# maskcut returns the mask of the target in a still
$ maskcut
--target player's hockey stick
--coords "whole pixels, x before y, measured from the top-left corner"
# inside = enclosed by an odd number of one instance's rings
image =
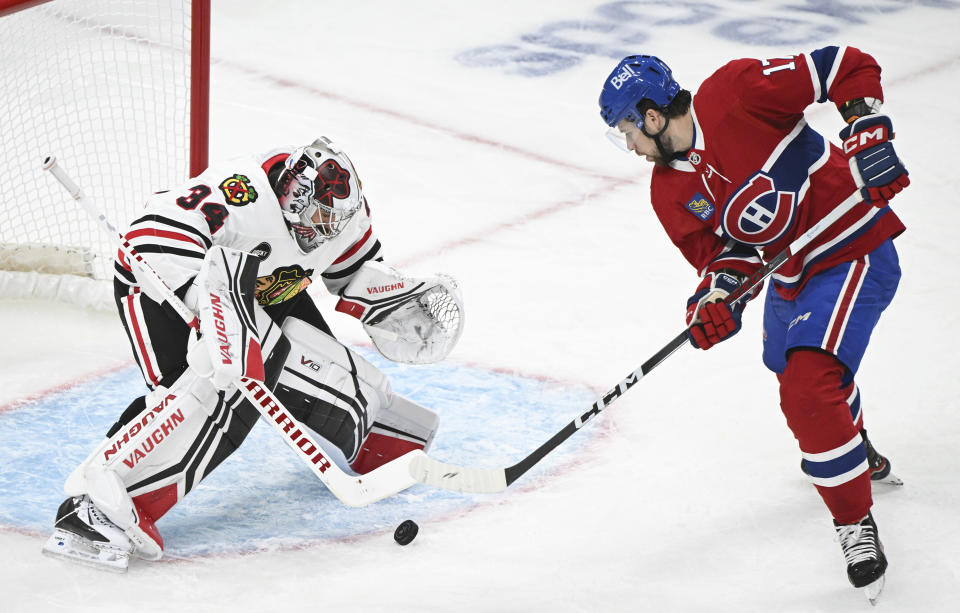
[[[334,462],[313,439],[306,428],[298,422],[262,382],[242,376],[236,384],[237,389],[283,437],[287,444],[338,499],[350,507],[364,506],[401,491],[417,483],[409,467],[413,458],[424,453],[418,449],[361,476],[349,475]],[[101,226],[119,239],[120,248],[136,270],[138,280],[156,290],[176,311],[191,328],[199,329],[197,317],[163,281],[159,275],[136,251],[125,238],[85,196],[80,188],[57,163],[55,156],[47,156],[42,167],[51,173],[77,202],[100,222]]]
[[[411,473],[417,481],[435,487],[462,492],[491,493],[502,491],[528,471],[554,449],[571,436],[682,346],[688,344],[687,333],[685,329],[638,368],[627,376],[592,405],[590,409],[574,419],[534,451],[514,465],[501,469],[479,469],[458,466],[434,460],[423,454],[413,457],[411,465]],[[792,242],[765,265],[754,273],[735,291],[725,298],[726,304],[733,305],[740,302],[744,296],[777,270],[791,257],[802,249],[862,200],[859,191],[852,194],[817,223]]]
[[[244,377],[238,383],[238,388],[284,437],[288,444],[339,499],[349,506],[363,506],[403,490],[417,483],[448,490],[473,493],[494,493],[504,490],[613,402],[688,341],[685,329],[643,364],[595,402],[591,408],[576,418],[530,454],[514,465],[501,469],[484,469],[464,467],[434,460],[419,450],[410,452],[360,477],[349,476],[327,457],[307,432],[260,382]],[[863,199],[859,192],[855,192],[748,278],[739,288],[724,300],[729,304],[735,304],[851,209]],[[148,282],[159,283],[158,290],[170,297],[171,304],[183,306],[178,311],[190,325],[196,326],[195,317],[120,234],[121,247],[144,274]],[[58,166],[53,158],[48,158],[43,167],[52,171],[72,196],[114,233],[118,234],[111,224],[84,199],[80,190]]]

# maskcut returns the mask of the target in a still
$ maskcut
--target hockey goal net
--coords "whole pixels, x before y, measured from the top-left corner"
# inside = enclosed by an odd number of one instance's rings
[[[0,0],[0,50],[4,85],[0,90],[3,120],[0,124],[0,297],[47,297],[101,306],[109,301],[115,243],[42,168],[43,157],[52,154],[115,225],[123,227],[151,193],[198,173],[206,166],[209,65],[209,0]]]

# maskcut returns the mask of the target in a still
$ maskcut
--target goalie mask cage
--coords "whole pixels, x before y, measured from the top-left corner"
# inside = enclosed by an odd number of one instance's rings
[[[41,166],[45,155],[53,154],[113,223],[122,229],[149,196],[202,171],[207,165],[210,0],[0,0],[0,50],[4,82],[0,95],[0,296],[53,298],[100,306],[112,305],[111,284],[116,243],[98,225]]]

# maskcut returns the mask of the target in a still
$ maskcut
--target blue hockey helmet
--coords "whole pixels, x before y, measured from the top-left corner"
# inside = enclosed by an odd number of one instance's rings
[[[602,118],[608,126],[615,127],[623,118],[642,126],[642,118],[636,106],[644,99],[650,99],[660,108],[667,106],[681,89],[679,84],[673,79],[671,69],[657,57],[648,55],[632,55],[623,59],[608,77],[604,84],[599,100]]]

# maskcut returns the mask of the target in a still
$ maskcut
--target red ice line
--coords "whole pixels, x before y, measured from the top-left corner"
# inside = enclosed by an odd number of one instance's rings
[[[134,362],[130,361],[122,364],[117,364],[91,372],[85,373],[65,382],[39,392],[32,393],[9,402],[0,405],[0,414],[9,411],[17,409],[25,405],[36,402],[47,396],[61,392],[94,378],[106,376],[114,373],[122,369],[130,367]]]
[[[499,223],[467,236],[450,241],[432,249],[406,258],[401,264],[409,264],[429,257],[441,252],[480,242],[495,232],[519,226],[554,213],[583,204],[599,192],[629,184],[636,180],[607,175],[519,148],[429,122],[423,119],[321,90],[261,72],[225,60],[215,62],[272,82],[277,85],[306,91],[318,96],[434,130],[465,141],[492,147],[530,159],[598,178],[603,181],[600,187],[586,194],[565,200]],[[65,390],[87,379],[109,374],[129,365],[125,364],[104,369],[0,406],[0,414],[54,393]],[[906,84],[918,79],[953,67],[959,57],[940,61],[914,71],[908,75],[889,80],[888,85]],[[469,514],[479,507],[494,506],[498,501],[492,501],[447,514],[453,517],[460,517]],[[547,376],[526,374],[493,367],[493,371],[530,377],[540,380],[557,380]],[[0,525],[0,530],[36,536],[41,534],[15,526]],[[232,557],[246,554],[241,552],[236,554],[225,554],[197,557]],[[357,536],[335,540],[347,542],[361,540]],[[313,544],[290,547],[290,549],[309,549]],[[547,474],[559,474],[568,466],[563,466]],[[169,559],[164,562],[182,562],[186,559]],[[522,490],[533,489],[533,484],[527,484]],[[600,390],[596,386],[590,385],[591,389]],[[650,173],[649,167],[645,167],[645,172]]]
[[[517,147],[437,124],[422,118],[322,90],[312,86],[279,77],[226,60],[218,59],[214,63],[277,85],[307,92],[313,95],[385,116],[442,133],[460,140],[490,147],[528,159],[575,172],[602,180],[601,186],[586,194],[582,194],[495,224],[466,236],[454,239],[428,250],[409,256],[397,264],[410,264],[449,250],[482,242],[496,232],[516,227],[546,216],[581,205],[598,193],[632,183],[637,178],[625,178],[608,175]],[[900,86],[954,67],[960,57],[951,57],[918,68],[905,75],[886,80],[889,86]],[[83,376],[58,386],[0,406],[0,413],[10,410],[73,386],[91,377],[101,376],[122,368],[115,366],[107,369]],[[518,372],[514,374],[541,379],[550,378],[541,376]],[[650,173],[650,166],[644,166],[644,172]]]

